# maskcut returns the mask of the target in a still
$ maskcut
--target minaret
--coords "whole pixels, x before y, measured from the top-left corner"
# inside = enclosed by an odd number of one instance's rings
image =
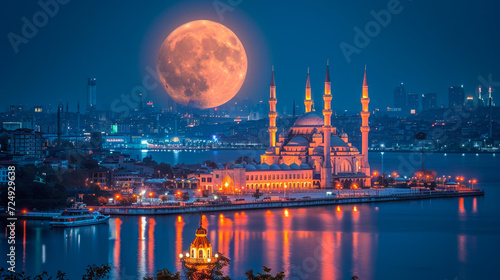
[[[488,89],[489,97],[489,137],[491,140],[492,136],[492,97],[491,86],[489,86],[489,91]]]
[[[308,67],[307,76],[305,92],[305,98],[304,102],[305,106],[305,113],[308,113],[312,111],[312,104],[313,102],[311,96],[311,89],[309,72],[309,68]]]
[[[321,188],[332,188],[333,186],[332,176],[331,153],[331,114],[332,116],[331,103],[332,98],[331,91],[331,86],[328,60],[327,63],[325,82],[325,86],[323,98],[324,102],[324,108],[323,112],[324,118],[323,134],[324,140],[324,162],[321,174]]]
[[[272,74],[270,88],[270,97],[269,99],[270,111],[268,115],[269,117],[269,128],[268,128],[270,140],[270,147],[275,147],[276,143],[276,134],[277,130],[276,123],[276,119],[277,115],[276,108],[277,101],[276,96],[276,89],[274,77],[274,66],[272,69]]]
[[[362,125],[360,129],[362,136],[362,146],[361,153],[363,157],[361,164],[361,172],[365,173],[366,175],[370,175],[370,169],[368,159],[368,134],[370,129],[368,120],[370,115],[369,108],[369,102],[370,100],[368,96],[368,89],[366,71],[366,66],[365,64],[364,76],[363,81],[361,102],[362,106],[361,116],[362,120]],[[356,170],[357,173],[360,170]]]
[[[63,108],[61,102],[58,106],[57,117],[57,147],[60,147],[61,145],[61,112]]]
[[[76,143],[78,143],[78,136],[80,132],[80,109],[79,102],[78,100],[77,107],[77,130],[75,134],[76,135],[77,135],[76,139]]]

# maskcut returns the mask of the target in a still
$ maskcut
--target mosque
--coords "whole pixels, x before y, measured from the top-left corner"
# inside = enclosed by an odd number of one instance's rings
[[[277,102],[276,87],[273,68],[271,79],[269,102],[270,106],[268,131],[270,145],[266,152],[260,156],[260,164],[236,164],[224,169],[214,170],[210,185],[202,183],[201,188],[230,192],[262,190],[271,190],[318,188],[356,188],[367,187],[371,185],[368,157],[368,134],[369,130],[368,119],[370,114],[368,108],[369,101],[367,80],[365,67],[361,99],[362,109],[361,113],[362,123],[360,128],[362,136],[362,143],[361,152],[349,142],[348,135],[335,127],[331,122],[332,111],[331,107],[332,95],[329,68],[327,64],[323,98],[324,105],[322,113],[313,110],[309,72],[307,76],[304,101],[305,111],[287,131],[280,133],[276,139],[278,129],[276,125],[277,114],[276,109]]]

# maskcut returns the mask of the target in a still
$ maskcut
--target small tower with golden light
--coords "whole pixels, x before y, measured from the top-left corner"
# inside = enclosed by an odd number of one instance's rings
[[[361,152],[363,156],[363,159],[361,163],[361,172],[365,173],[366,175],[370,175],[370,168],[368,160],[368,134],[370,130],[369,123],[369,118],[370,114],[368,105],[370,101],[368,94],[368,88],[366,70],[366,65],[365,65],[363,82],[362,91],[362,96],[361,100],[362,108],[361,114],[362,124],[360,130],[362,134],[362,147]]]
[[[305,113],[308,113],[312,111],[313,99],[312,101],[311,90],[310,80],[309,71],[309,67],[307,71],[307,76],[305,94],[305,101],[304,99],[305,107]]]
[[[200,217],[200,227],[197,229],[195,234],[196,236],[194,240],[191,244],[190,249],[188,253],[179,255],[180,260],[187,269],[194,271],[204,272],[208,272],[212,270],[215,266],[218,258],[218,254],[215,254],[212,258],[213,251],[212,246],[210,242],[207,237],[207,230],[202,227],[202,214]]]
[[[268,115],[269,117],[269,128],[268,128],[270,140],[270,147],[275,147],[276,145],[276,134],[277,130],[276,123],[277,114],[276,109],[277,100],[276,95],[276,89],[274,75],[274,65],[272,68],[272,74],[270,88],[270,96],[269,101],[270,111]]]

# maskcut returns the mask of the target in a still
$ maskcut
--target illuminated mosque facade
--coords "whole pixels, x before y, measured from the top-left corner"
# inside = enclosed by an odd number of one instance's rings
[[[297,118],[294,124],[286,131],[277,134],[276,120],[277,116],[276,107],[278,101],[273,69],[270,86],[269,139],[270,145],[266,152],[260,156],[260,164],[234,164],[225,169],[214,170],[210,186],[202,183],[202,188],[230,192],[264,190],[302,189],[309,188],[358,188],[370,186],[370,168],[368,160],[368,134],[369,130],[368,119],[370,114],[368,108],[369,101],[367,80],[365,67],[361,99],[362,109],[361,113],[362,123],[360,128],[362,136],[362,146],[360,151],[349,142],[348,135],[340,130],[331,123],[332,110],[331,105],[332,98],[329,68],[327,63],[323,100],[324,104],[322,112],[314,111],[309,74],[308,72],[305,93],[305,112]]]

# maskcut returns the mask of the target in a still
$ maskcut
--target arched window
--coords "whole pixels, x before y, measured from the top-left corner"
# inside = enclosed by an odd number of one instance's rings
[[[350,172],[352,171],[352,167],[349,161],[347,160],[345,160],[341,162],[340,169],[341,172]]]
[[[192,256],[190,257],[195,258],[195,251],[196,250],[192,249],[191,254]]]
[[[198,258],[203,258],[203,250],[201,249],[199,249],[199,254]]]
[[[210,249],[207,249],[207,257],[208,257],[212,256],[210,254]]]

